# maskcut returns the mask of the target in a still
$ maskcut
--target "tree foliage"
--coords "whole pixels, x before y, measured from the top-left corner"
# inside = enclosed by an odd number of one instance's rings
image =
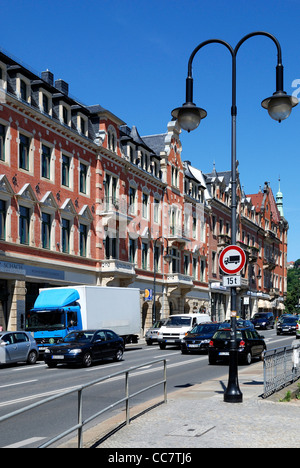
[[[287,297],[285,301],[285,305],[286,309],[289,313],[293,313],[297,312],[300,313],[300,308],[295,307],[299,305],[300,295],[300,258],[295,263],[293,268],[289,269],[287,273]]]

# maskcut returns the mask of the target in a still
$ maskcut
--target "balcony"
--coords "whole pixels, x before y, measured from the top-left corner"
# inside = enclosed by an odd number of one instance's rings
[[[194,288],[193,278],[190,276],[174,272],[176,273],[169,273],[167,276],[167,282],[169,290],[169,292],[174,292],[177,290],[184,290],[184,294],[190,291]]]
[[[263,269],[273,270],[276,266],[276,260],[274,255],[267,256],[269,257],[264,256],[263,263]]]
[[[185,244],[185,243],[189,242],[189,239],[186,237],[184,235],[183,229],[179,227],[170,226],[170,228],[168,236],[168,240],[173,243],[174,242]]]
[[[133,219],[131,218],[133,217],[128,214],[128,210],[127,201],[125,200],[121,200],[115,197],[104,197],[102,204],[98,205],[100,206],[100,215],[107,218],[119,219],[128,220]]]
[[[101,271],[100,269],[102,283],[106,285],[115,286],[126,286],[132,283],[136,279],[135,266],[133,263],[127,262],[117,259],[107,259],[101,261]]]

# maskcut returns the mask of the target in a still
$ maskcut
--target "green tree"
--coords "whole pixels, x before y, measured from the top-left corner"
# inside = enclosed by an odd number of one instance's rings
[[[295,307],[299,305],[300,295],[300,258],[295,263],[293,268],[288,270],[287,277],[287,296],[285,301],[285,305],[286,309],[289,313],[293,313],[297,310],[300,314],[300,308]]]

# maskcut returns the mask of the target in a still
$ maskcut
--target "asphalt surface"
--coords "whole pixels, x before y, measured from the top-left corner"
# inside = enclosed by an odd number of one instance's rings
[[[124,426],[116,432],[105,439],[104,435],[124,419],[124,414],[107,421],[86,432],[84,436],[84,448],[108,449],[149,448],[180,448],[184,449],[193,448],[299,448],[300,444],[299,430],[300,426],[300,401],[296,400],[288,403],[278,402],[292,386],[288,387],[266,399],[262,399],[263,390],[263,364],[259,362],[239,369],[239,385],[244,400],[240,403],[224,403],[224,392],[227,386],[228,374],[221,379],[212,380],[183,389],[169,394],[167,404],[162,404],[132,420],[128,426]],[[146,409],[150,402],[146,406],[132,409],[131,416]],[[64,447],[76,447],[75,440],[69,442]],[[299,381],[293,384],[293,390],[297,387]]]

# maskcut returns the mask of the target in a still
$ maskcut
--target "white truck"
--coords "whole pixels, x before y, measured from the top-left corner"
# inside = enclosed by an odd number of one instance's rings
[[[74,330],[95,329],[111,329],[124,339],[124,343],[136,342],[141,331],[140,296],[140,290],[136,288],[129,288],[86,286],[72,286],[68,287],[50,288],[41,289],[33,308],[26,315],[26,331],[32,332],[41,353],[48,347],[63,339],[68,333]]]
[[[160,349],[165,349],[166,345],[176,345],[180,347],[181,341],[190,330],[199,323],[210,322],[211,320],[209,315],[204,313],[197,313],[195,314],[185,314],[171,315],[163,326],[160,328],[157,339],[159,344]]]

